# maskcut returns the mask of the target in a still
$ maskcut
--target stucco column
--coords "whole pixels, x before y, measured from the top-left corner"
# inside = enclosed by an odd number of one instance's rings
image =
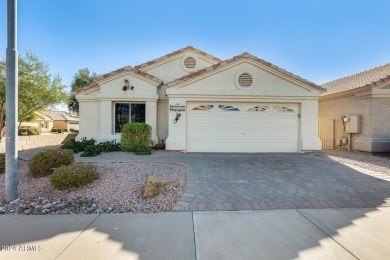
[[[186,111],[178,112],[173,111],[169,111],[169,107],[168,109],[169,117],[168,115],[169,120],[168,125],[168,137],[166,141],[166,150],[186,150],[186,118],[187,108],[185,99],[177,98],[169,98],[169,105],[186,105]],[[175,121],[177,114],[181,114],[179,119],[176,123]]]
[[[301,103],[301,113],[300,144],[300,148],[302,151],[321,150],[322,144],[321,146],[321,141],[318,137],[318,100],[306,100]]]
[[[100,138],[104,139],[105,138],[110,138],[112,134],[112,126],[113,122],[112,117],[112,102],[109,100],[104,100],[100,101]]]
[[[147,101],[145,104],[145,123],[151,126],[152,130],[152,134],[151,139],[153,143],[153,145],[158,144],[157,127],[157,100],[155,101]]]

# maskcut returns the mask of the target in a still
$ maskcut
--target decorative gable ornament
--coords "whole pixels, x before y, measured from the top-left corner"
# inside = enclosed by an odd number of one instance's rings
[[[129,81],[128,79],[124,79],[124,85],[122,89],[122,90],[126,92],[128,90],[134,90],[134,86],[131,86]]]

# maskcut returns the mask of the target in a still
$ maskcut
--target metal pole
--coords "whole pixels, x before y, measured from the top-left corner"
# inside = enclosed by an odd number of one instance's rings
[[[11,202],[19,197],[18,190],[19,179],[18,172],[18,139],[17,131],[18,115],[18,64],[17,41],[17,0],[7,0],[7,39],[6,62],[6,137],[5,135],[6,143],[6,153],[5,182],[5,196],[6,202]]]

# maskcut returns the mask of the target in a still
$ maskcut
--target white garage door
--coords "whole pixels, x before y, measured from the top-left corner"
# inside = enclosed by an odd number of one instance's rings
[[[299,108],[298,104],[264,104],[216,103],[211,102],[207,103],[189,103],[187,107],[187,151],[192,152],[298,152],[298,112]]]

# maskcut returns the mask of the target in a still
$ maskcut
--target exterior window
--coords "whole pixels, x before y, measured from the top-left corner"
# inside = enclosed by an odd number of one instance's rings
[[[199,106],[195,107],[191,110],[208,110],[213,109],[214,105],[201,105]]]
[[[140,122],[144,123],[145,121],[145,104],[140,104],[120,103],[116,103],[115,106],[115,133],[120,133],[122,128],[124,124],[132,122]]]
[[[228,105],[219,105],[219,109],[223,111],[241,111],[236,107]]]
[[[49,128],[49,123],[48,122],[44,122],[43,124],[43,128]]]

